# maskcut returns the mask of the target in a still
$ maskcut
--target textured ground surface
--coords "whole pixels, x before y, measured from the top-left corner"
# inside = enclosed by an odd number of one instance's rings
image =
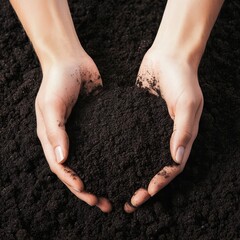
[[[86,189],[99,195],[107,196],[111,200],[114,205],[114,210],[121,214],[123,205],[139,187],[147,188],[149,182],[153,176],[166,165],[170,165],[174,163],[169,152],[169,140],[173,126],[171,118],[169,117],[166,105],[163,100],[151,95],[145,91],[130,87],[128,88],[119,88],[104,91],[95,97],[80,99],[68,123],[72,149],[69,160],[69,165],[82,176],[83,180],[86,185]]]
[[[8,1],[3,0],[0,9],[0,108],[0,203],[0,239],[133,239],[240,239],[240,156],[239,152],[240,136],[240,50],[238,46],[240,35],[240,5],[237,0],[226,2],[215,26],[202,61],[199,73],[200,82],[205,99],[205,104],[200,126],[200,132],[185,171],[168,186],[132,215],[127,215],[118,208],[110,214],[105,214],[77,200],[50,171],[35,132],[36,127],[34,108],[34,100],[41,81],[41,74],[38,61],[29,42]],[[96,177],[102,176],[101,171],[105,171],[106,178],[102,177],[100,182],[96,178],[84,177],[90,189],[105,185],[98,193],[106,194],[119,204],[131,193],[133,186],[144,184],[140,178],[141,174],[149,178],[156,163],[152,157],[150,163],[136,152],[148,155],[149,148],[156,154],[160,153],[169,154],[161,146],[157,149],[156,141],[166,142],[170,124],[163,121],[158,126],[156,118],[161,115],[166,117],[164,108],[154,97],[138,91],[133,89],[136,76],[142,57],[154,39],[166,3],[157,0],[135,1],[102,1],[92,0],[90,1],[70,1],[73,17],[78,34],[85,48],[96,62],[104,80],[105,90],[101,95],[82,103],[83,109],[82,113],[76,108],[68,126],[70,132],[72,144],[70,159],[72,165],[76,167],[81,174],[95,170]],[[95,126],[91,127],[92,132],[84,135],[85,143],[77,133],[90,128],[85,123],[93,109],[95,118],[102,118],[98,120],[90,119]],[[116,150],[112,165],[99,168],[100,158],[96,158],[97,154],[108,163],[111,161],[107,146]],[[80,154],[83,160],[89,158],[96,164],[91,169],[86,161],[82,167],[77,160]],[[87,143],[92,137],[105,139],[91,148]],[[142,134],[144,141],[148,141],[148,148],[134,134]],[[142,122],[138,120],[142,112],[148,113]],[[118,126],[114,120],[118,118],[126,123]],[[135,136],[139,151],[133,150]],[[155,142],[151,134],[155,134],[155,129],[159,130]],[[106,107],[106,111],[98,110],[94,102],[100,107]],[[106,124],[110,124],[113,133],[107,131]],[[106,114],[112,117],[112,123],[108,123]],[[112,137],[120,145],[108,141]],[[124,135],[118,135],[117,130],[124,131]],[[144,160],[148,167],[144,172]],[[127,177],[132,170],[133,178]],[[120,114],[123,110],[128,110],[124,115]],[[137,167],[142,171],[134,172]]]

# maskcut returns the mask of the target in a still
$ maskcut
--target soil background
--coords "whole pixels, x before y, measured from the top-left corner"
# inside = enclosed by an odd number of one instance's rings
[[[240,160],[239,148],[240,126],[240,51],[239,45],[240,31],[240,3],[236,0],[226,1],[210,37],[199,71],[199,80],[203,91],[205,102],[199,133],[187,165],[183,173],[135,213],[130,215],[123,212],[120,208],[109,214],[102,214],[99,209],[87,205],[74,197],[62,183],[52,174],[44,157],[40,143],[36,135],[36,122],[34,108],[34,100],[41,82],[41,70],[31,45],[8,1],[2,0],[0,10],[0,152],[0,192],[1,196],[0,219],[0,239],[87,239],[205,239],[240,239]],[[155,98],[144,93],[140,93],[134,87],[137,72],[144,54],[150,46],[156,34],[164,9],[166,1],[151,0],[141,1],[114,1],[108,0],[74,1],[69,1],[78,35],[85,49],[95,61],[98,66],[104,82],[104,92],[94,99],[102,98],[98,106],[104,106],[105,101],[122,102],[119,107],[122,111],[127,105],[129,124],[137,125],[130,121],[131,113],[143,115],[141,111],[148,112],[145,124],[147,129],[137,128],[143,134],[151,130],[151,126],[157,126],[157,121],[150,122],[158,115],[155,110],[162,106]],[[119,184],[119,189],[113,184],[107,194],[114,196],[121,195],[117,200],[121,202],[127,195],[126,189],[131,183],[131,178],[127,178],[123,171],[122,176],[111,175],[112,180]],[[74,159],[81,138],[77,138],[73,127],[81,111],[76,107],[68,125],[72,141],[70,159]],[[96,110],[93,99],[86,102],[82,122],[91,108]],[[151,176],[152,170],[146,159],[141,169],[147,166],[143,176]],[[159,135],[166,142],[170,121],[169,124],[161,123],[166,132]],[[104,183],[92,178],[92,188],[96,187],[93,182],[102,187]],[[129,197],[137,184],[145,184],[139,180],[136,184],[129,187]],[[129,149],[119,150],[123,156],[134,146],[129,144]],[[104,116],[104,110],[98,110],[95,116]],[[93,133],[99,133],[99,128],[92,127]],[[113,106],[109,105],[107,113],[111,113]],[[147,108],[142,98],[149,103]],[[123,195],[121,186],[126,187]],[[156,148],[157,144],[148,139]],[[143,153],[149,148],[141,148]],[[109,190],[103,189],[102,195]],[[164,163],[171,164],[171,159]],[[113,170],[118,167],[118,161]],[[116,100],[118,94],[120,101]],[[126,131],[130,134],[129,127]]]

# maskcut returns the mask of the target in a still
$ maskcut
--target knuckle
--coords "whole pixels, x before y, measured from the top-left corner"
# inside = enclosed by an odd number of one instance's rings
[[[196,98],[190,98],[188,99],[184,99],[183,103],[186,108],[187,109],[191,111],[193,111],[197,109],[199,104],[199,100]]]
[[[56,169],[52,167],[51,166],[50,170],[53,174],[58,175],[56,173]]]
[[[41,102],[43,101],[41,101],[43,98],[42,93],[41,95],[39,91],[35,99],[35,108],[39,108],[41,106]]]
[[[186,110],[193,111],[197,110],[201,103],[202,105],[203,103],[203,96],[201,90],[200,91],[188,93],[182,95],[177,102],[177,104],[178,104],[185,107]]]
[[[56,132],[52,129],[47,129],[47,132],[46,132],[48,140],[51,142],[55,140],[57,137],[57,136]]]
[[[56,174],[56,169],[53,167],[55,166],[49,165],[50,171],[55,174]]]
[[[198,133],[198,129],[199,129],[198,125],[196,125],[193,130],[192,135],[192,141],[194,142],[197,137]]]
[[[38,103],[38,97],[36,97],[35,100],[34,105],[35,103],[35,109],[37,109]]]
[[[185,167],[185,164],[180,164],[182,165],[179,165],[177,174],[179,174],[183,172]]]
[[[37,126],[36,131],[37,135],[39,139],[41,139],[43,135],[42,130],[38,127]]]
[[[187,145],[193,136],[193,134],[187,131],[184,131],[180,140],[180,141],[185,147]]]
[[[198,134],[198,131],[194,131],[192,135],[193,140],[195,140]]]
[[[91,198],[87,203],[91,206],[96,206],[97,202],[98,204],[98,199],[97,198],[95,199],[96,198]]]
[[[47,95],[43,96],[41,100],[42,101],[39,101],[41,106],[43,107],[47,107],[51,105],[55,102],[55,100],[51,95],[50,97],[47,93]]]

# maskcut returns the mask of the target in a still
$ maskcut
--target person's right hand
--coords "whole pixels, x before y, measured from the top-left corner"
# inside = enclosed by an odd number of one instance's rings
[[[102,84],[101,76],[93,60],[87,55],[79,59],[59,61],[51,66],[44,70],[43,75],[42,83],[36,98],[35,105],[37,121],[37,134],[41,142],[48,163],[52,172],[56,174],[61,181],[68,187],[71,192],[91,206],[97,206],[104,212],[110,212],[112,207],[108,199],[102,197],[98,197],[91,193],[85,191],[83,182],[82,181],[73,170],[66,166],[65,162],[68,156],[69,146],[68,136],[65,129],[65,124],[68,118],[81,90],[84,90],[87,94],[91,92],[95,93]]]

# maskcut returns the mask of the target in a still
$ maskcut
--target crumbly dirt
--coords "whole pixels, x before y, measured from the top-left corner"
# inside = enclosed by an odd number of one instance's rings
[[[86,190],[108,198],[117,206],[114,210],[122,212],[124,204],[139,187],[147,188],[148,184],[152,177],[156,174],[165,166],[174,164],[169,151],[169,141],[173,127],[173,122],[169,116],[165,102],[161,99],[135,87],[130,87],[126,88],[117,88],[103,91],[95,97],[88,97],[84,99],[80,99],[76,105],[68,124],[68,130],[71,140],[70,145],[72,147],[69,159],[69,164],[82,178],[86,186]]]
[[[157,239],[203,239],[240,239],[240,160],[239,148],[240,140],[240,53],[239,49],[240,25],[240,6],[237,0],[226,1],[211,35],[199,71],[199,78],[205,101],[204,109],[200,124],[199,134],[194,144],[192,152],[184,172],[159,193],[134,213],[129,215],[123,212],[121,208],[123,201],[130,196],[137,187],[146,185],[149,178],[154,175],[157,166],[172,164],[167,138],[171,133],[172,122],[167,115],[165,103],[161,99],[133,87],[142,58],[154,39],[166,2],[157,0],[133,1],[92,0],[88,1],[69,1],[77,32],[85,49],[92,57],[99,68],[103,79],[104,89],[100,95],[86,99],[79,99],[67,126],[71,143],[70,156],[68,162],[81,176],[86,182],[86,188],[108,197],[114,202],[113,213],[105,214],[95,207],[91,207],[75,198],[50,170],[46,161],[39,141],[36,135],[36,122],[34,108],[34,102],[41,80],[40,67],[31,45],[8,1],[2,0],[0,10],[0,141],[0,239],[72,239],[90,240],[95,239],[129,239],[134,240]]]

